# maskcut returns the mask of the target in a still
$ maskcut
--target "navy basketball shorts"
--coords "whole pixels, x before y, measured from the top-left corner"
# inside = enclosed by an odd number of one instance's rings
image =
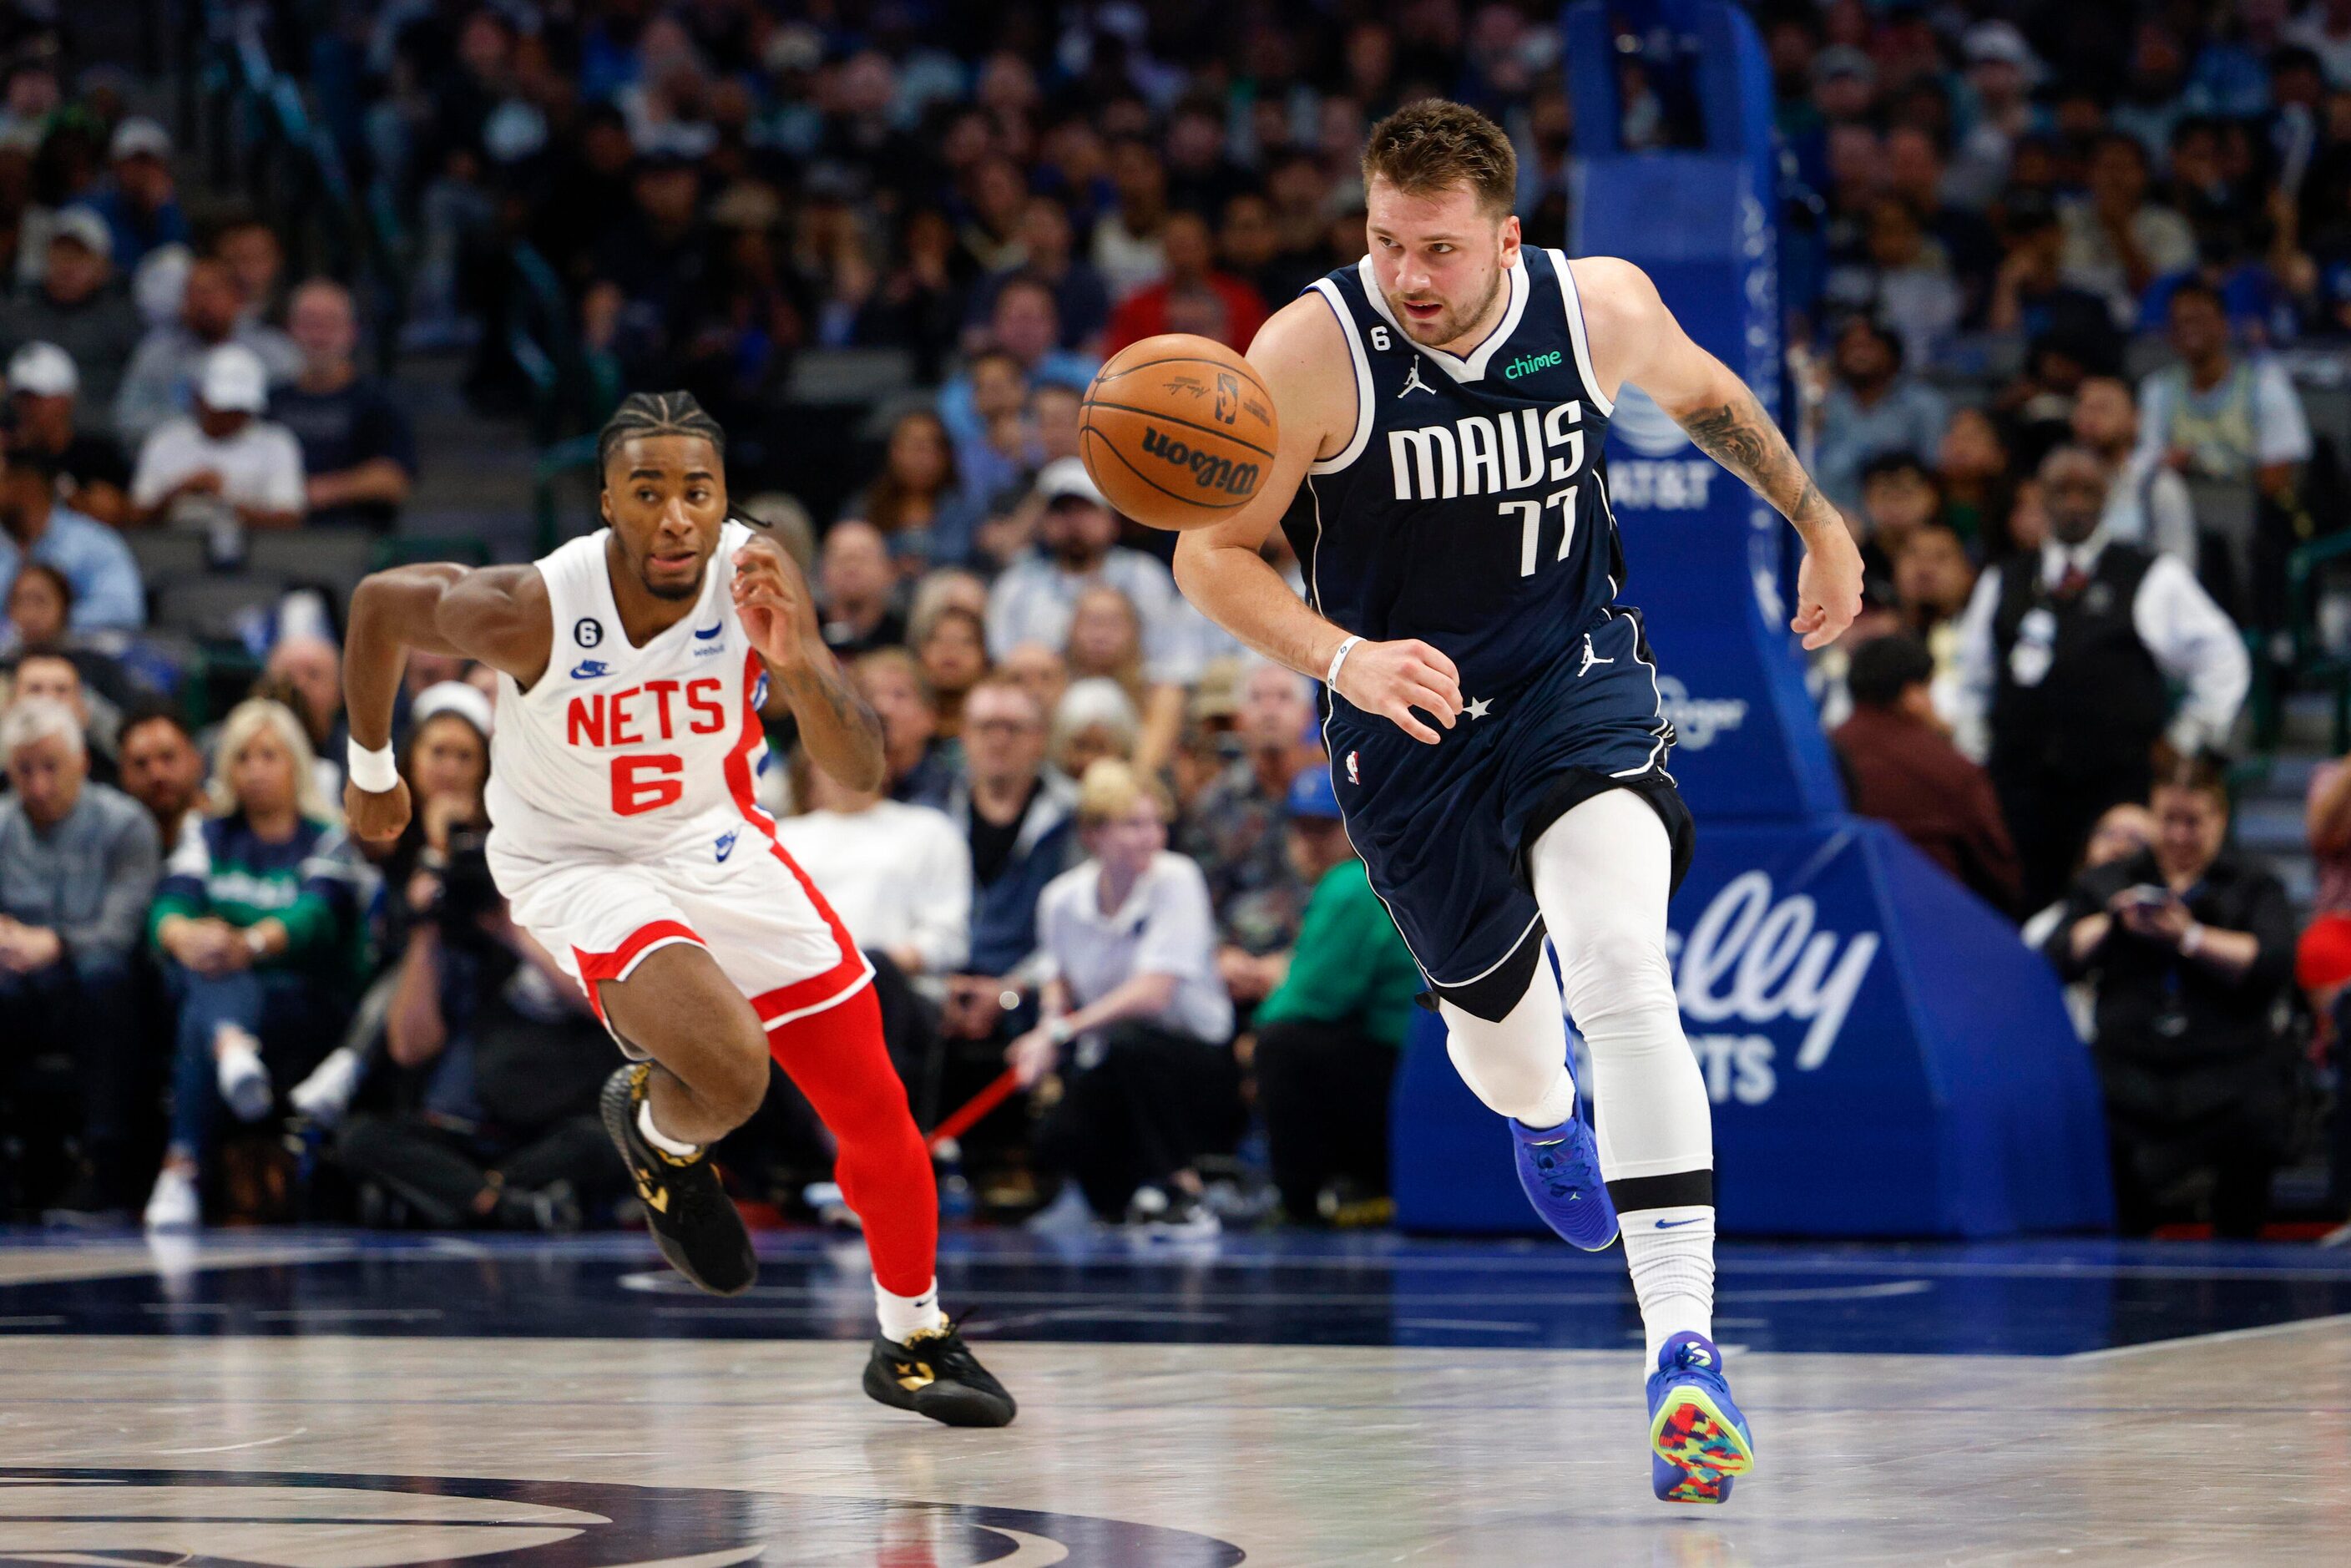
[[[1611,788],[1633,789],[1656,808],[1672,839],[1674,885],[1687,870],[1693,837],[1691,821],[1665,767],[1673,739],[1636,613],[1616,608],[1535,678],[1501,692],[1462,691],[1466,709],[1436,747],[1412,738],[1388,720],[1335,700],[1326,728],[1333,782],[1352,841],[1433,992],[1479,1017],[1499,1020],[1522,998],[1541,954],[1543,927],[1525,858],[1536,838],[1568,810]]]

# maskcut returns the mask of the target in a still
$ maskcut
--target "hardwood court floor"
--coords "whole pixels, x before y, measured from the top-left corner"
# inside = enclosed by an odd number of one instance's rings
[[[1648,1496],[1638,1374],[1606,1261],[1510,1244],[1338,1244],[1251,1238],[1180,1255],[989,1237],[959,1246],[942,1268],[951,1303],[982,1308],[977,1340],[1024,1406],[1004,1432],[951,1432],[871,1404],[858,1390],[857,1249],[789,1241],[770,1247],[759,1298],[721,1304],[670,1292],[638,1240],[506,1247],[243,1234],[158,1261],[137,1243],[0,1246],[0,1563],[266,1563],[340,1568],[430,1563],[876,1565],[1513,1564],[2310,1563],[2351,1558],[2351,1262],[2288,1249],[1734,1249],[1726,1253],[1724,1315],[1735,1386],[1756,1422],[1762,1468],[1722,1510],[1668,1509]],[[2105,1343],[2050,1338],[2088,1300]],[[2006,1270],[2011,1312],[1990,1312],[1976,1291]],[[2038,1354],[1986,1353],[1988,1320]],[[1364,1317],[1377,1279],[1389,1281],[1384,1318]]]

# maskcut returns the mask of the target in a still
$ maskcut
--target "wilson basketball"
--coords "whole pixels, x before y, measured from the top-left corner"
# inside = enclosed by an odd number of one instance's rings
[[[1174,530],[1197,527],[1231,516],[1255,497],[1271,468],[1277,444],[1277,419],[1271,396],[1256,371],[1237,352],[1204,337],[1169,333],[1137,341],[1112,358],[1090,385],[1081,411],[1081,454],[1089,473],[1115,510],[1147,525]]]

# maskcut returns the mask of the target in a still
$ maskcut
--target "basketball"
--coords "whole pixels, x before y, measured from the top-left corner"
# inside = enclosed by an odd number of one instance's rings
[[[1278,425],[1271,395],[1255,370],[1237,351],[1199,335],[1166,334],[1142,340],[1113,357],[1088,388],[1081,412],[1080,452],[1089,473],[1114,509],[1148,526],[1179,531],[1230,517],[1256,496],[1273,465]]]

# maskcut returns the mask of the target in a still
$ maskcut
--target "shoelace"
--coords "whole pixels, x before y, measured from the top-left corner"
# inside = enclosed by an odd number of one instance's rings
[[[1600,1186],[1600,1176],[1587,1145],[1573,1132],[1553,1143],[1532,1145],[1537,1168],[1549,1179],[1546,1189],[1553,1198],[1566,1198],[1574,1188],[1585,1192]]]
[[[961,1318],[947,1318],[943,1327],[930,1331],[919,1331],[904,1343],[909,1352],[918,1351],[933,1362],[935,1375],[941,1375],[941,1381],[965,1381],[959,1375],[967,1370],[977,1370],[977,1359],[963,1342],[960,1332],[963,1325],[973,1321],[977,1313],[968,1310]]]

